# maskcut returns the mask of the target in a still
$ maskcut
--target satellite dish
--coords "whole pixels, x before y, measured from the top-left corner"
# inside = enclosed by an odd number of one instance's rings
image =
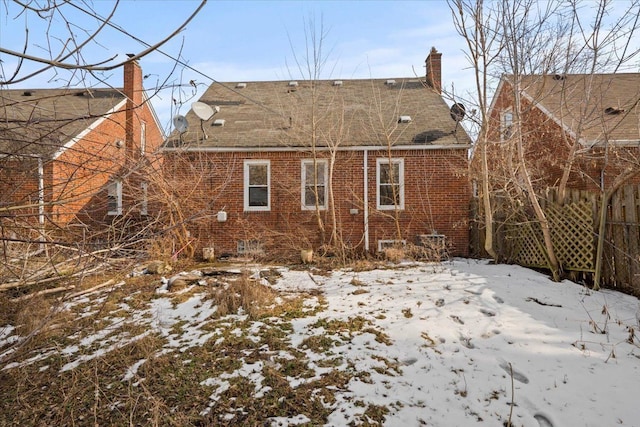
[[[210,119],[216,112],[212,107],[205,103],[201,102],[194,102],[192,105],[192,110],[201,120],[206,121]]]
[[[181,115],[178,115],[173,118],[173,123],[176,130],[181,134],[187,131],[188,127],[188,123],[185,117]]]
[[[450,114],[453,120],[457,122],[459,122],[464,118],[466,113],[466,109],[463,104],[459,103],[454,103],[450,109]]]

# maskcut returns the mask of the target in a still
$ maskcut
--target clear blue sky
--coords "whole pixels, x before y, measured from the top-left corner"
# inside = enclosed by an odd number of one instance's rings
[[[166,54],[152,53],[141,60],[147,90],[151,91],[158,85],[170,85],[152,100],[164,128],[169,127],[172,115],[186,111],[213,79],[225,82],[302,78],[295,66],[294,53],[303,58],[305,47],[305,22],[315,18],[317,28],[322,21],[327,35],[323,45],[328,60],[322,78],[407,77],[424,74],[424,61],[432,46],[443,52],[443,84],[449,88],[454,84],[457,91],[469,87],[471,76],[462,52],[463,42],[453,28],[450,10],[445,1],[217,1],[209,0],[202,10],[185,29],[160,49]],[[200,2],[193,0],[166,1],[144,0],[122,0],[111,21],[138,39],[151,45],[166,37],[196,9]],[[53,27],[49,30],[32,14],[19,13],[17,5],[0,2],[0,47],[20,51],[25,44],[25,27],[29,28],[27,54],[44,56],[47,35],[67,39],[68,33],[61,16],[56,16]],[[145,49],[145,45],[132,37],[107,28],[83,54],[88,62],[115,57],[110,63],[125,60],[125,53],[137,53]],[[100,79],[113,86],[123,86],[121,69],[92,76],[72,75],[65,71],[56,73],[46,72],[11,87],[59,87],[69,81],[104,86]],[[66,6],[66,18],[75,24],[72,28],[77,40],[83,40],[98,24]],[[78,5],[92,8],[102,16],[108,15],[115,2],[96,1]],[[12,74],[17,60],[0,53],[4,80]],[[26,62],[19,75],[25,75],[36,66]],[[177,57],[201,74],[174,63]],[[188,84],[193,79],[198,89],[193,100],[193,87]],[[185,101],[182,105],[173,103],[173,99]],[[59,48],[61,42],[54,39],[54,47]]]

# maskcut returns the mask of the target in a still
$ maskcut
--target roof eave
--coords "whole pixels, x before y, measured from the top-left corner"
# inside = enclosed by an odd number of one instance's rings
[[[161,152],[171,153],[180,152],[224,153],[227,152],[252,153],[259,152],[308,152],[314,149],[313,147],[236,147],[188,146],[186,147],[162,147]],[[390,147],[366,145],[368,146],[356,146],[338,147],[336,151],[380,151],[389,149],[393,151],[414,150],[455,150],[468,149],[472,146],[469,144],[415,144],[411,145],[398,145]],[[331,147],[316,147],[314,151],[324,152],[336,149]]]

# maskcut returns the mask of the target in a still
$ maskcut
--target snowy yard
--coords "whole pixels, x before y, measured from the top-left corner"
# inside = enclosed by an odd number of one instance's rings
[[[271,307],[251,316],[247,306],[228,314],[220,312],[221,293],[213,294],[210,283],[189,286],[177,293],[169,293],[159,276],[151,276],[145,288],[136,289],[135,281],[66,301],[59,312],[69,324],[49,330],[36,344],[24,341],[19,325],[0,325],[0,390],[7,404],[0,415],[0,425],[91,425],[119,423],[158,425],[302,425],[469,426],[473,425],[504,426],[510,418],[513,427],[639,426],[640,364],[639,299],[609,290],[595,292],[571,282],[554,283],[542,274],[516,266],[490,265],[483,261],[459,259],[438,265],[418,263],[382,266],[369,270],[339,269],[332,272],[246,265],[254,285],[276,290]]]

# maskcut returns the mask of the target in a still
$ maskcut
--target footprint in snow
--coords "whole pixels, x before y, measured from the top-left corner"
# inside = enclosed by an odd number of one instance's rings
[[[450,315],[450,316],[455,322],[460,324],[463,325],[464,323],[465,322],[456,315]]]
[[[504,300],[500,297],[496,295],[494,295],[493,298],[496,302],[500,304],[504,303]]]
[[[502,362],[498,365],[508,373],[506,374],[513,375],[514,379],[524,384],[528,384],[529,381],[527,377],[522,373],[515,369],[514,370],[512,365],[511,367],[508,362],[504,361],[500,361]]]
[[[487,309],[481,308],[479,311],[483,314],[488,317],[493,317],[497,314],[496,313],[492,311]]]
[[[547,416],[541,413],[537,413],[533,416],[538,422],[540,427],[554,427],[554,425]]]

